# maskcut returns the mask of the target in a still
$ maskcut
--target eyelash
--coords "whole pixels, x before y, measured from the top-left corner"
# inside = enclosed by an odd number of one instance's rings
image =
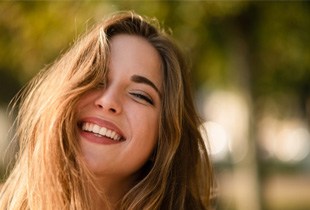
[[[150,97],[145,94],[133,92],[129,94],[131,95],[138,99],[138,100],[142,100],[146,102],[151,105],[154,105],[154,102],[151,97]],[[101,83],[98,83],[96,88],[101,89],[101,88],[105,88],[106,84],[103,82],[99,82]]]
[[[153,100],[149,97],[143,94],[139,93],[130,93],[131,95],[137,98],[145,101],[151,105],[155,105],[154,104]]]

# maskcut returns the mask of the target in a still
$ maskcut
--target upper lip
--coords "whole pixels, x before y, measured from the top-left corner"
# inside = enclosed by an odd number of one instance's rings
[[[83,118],[77,123],[81,126],[83,123],[87,122],[99,125],[100,127],[104,127],[115,132],[123,138],[121,139],[126,139],[123,133],[120,128],[113,123],[113,122],[101,119],[102,118],[92,117],[85,117],[87,118]]]

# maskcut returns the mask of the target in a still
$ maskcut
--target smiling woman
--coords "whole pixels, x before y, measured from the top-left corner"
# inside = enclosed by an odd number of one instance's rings
[[[3,187],[0,196],[0,209],[125,209],[211,209],[211,192],[213,185],[213,174],[207,152],[199,130],[200,122],[195,111],[188,79],[188,70],[181,53],[169,36],[156,25],[138,15],[131,12],[124,12],[115,14],[101,22],[85,35],[65,54],[56,62],[36,76],[17,98],[16,103],[21,103],[16,123],[17,129],[15,137],[20,143],[20,155],[14,168]]]

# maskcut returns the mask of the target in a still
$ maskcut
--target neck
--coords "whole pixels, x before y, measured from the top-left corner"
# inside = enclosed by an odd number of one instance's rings
[[[92,209],[99,210],[105,209],[106,210],[112,210],[117,209],[118,206],[124,196],[130,189],[133,185],[134,181],[134,179],[130,180],[126,179],[124,180],[118,179],[120,180],[105,178],[107,177],[96,177],[95,181],[95,185],[98,189],[93,189],[92,197],[94,202],[93,203],[94,205]]]

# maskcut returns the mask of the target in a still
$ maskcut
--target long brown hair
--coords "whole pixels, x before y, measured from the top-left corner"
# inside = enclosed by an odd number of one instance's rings
[[[0,209],[90,209],[91,199],[88,193],[90,186],[94,187],[92,174],[88,169],[81,156],[76,134],[77,124],[75,116],[75,106],[81,95],[101,83],[107,72],[107,65],[109,58],[109,39],[118,34],[129,34],[144,37],[157,50],[161,57],[164,77],[163,81],[162,108],[158,142],[152,160],[146,164],[144,174],[136,185],[126,193],[119,205],[119,209],[209,209],[213,177],[212,168],[199,128],[201,123],[195,110],[189,80],[189,70],[184,58],[178,47],[166,32],[160,28],[155,20],[149,20],[131,12],[122,12],[113,15],[97,25],[84,36],[65,54],[51,66],[41,71],[27,86],[20,94],[17,101],[20,105],[16,123],[17,129],[15,138],[19,140],[20,146],[19,158],[12,172],[6,182],[0,194]]]

